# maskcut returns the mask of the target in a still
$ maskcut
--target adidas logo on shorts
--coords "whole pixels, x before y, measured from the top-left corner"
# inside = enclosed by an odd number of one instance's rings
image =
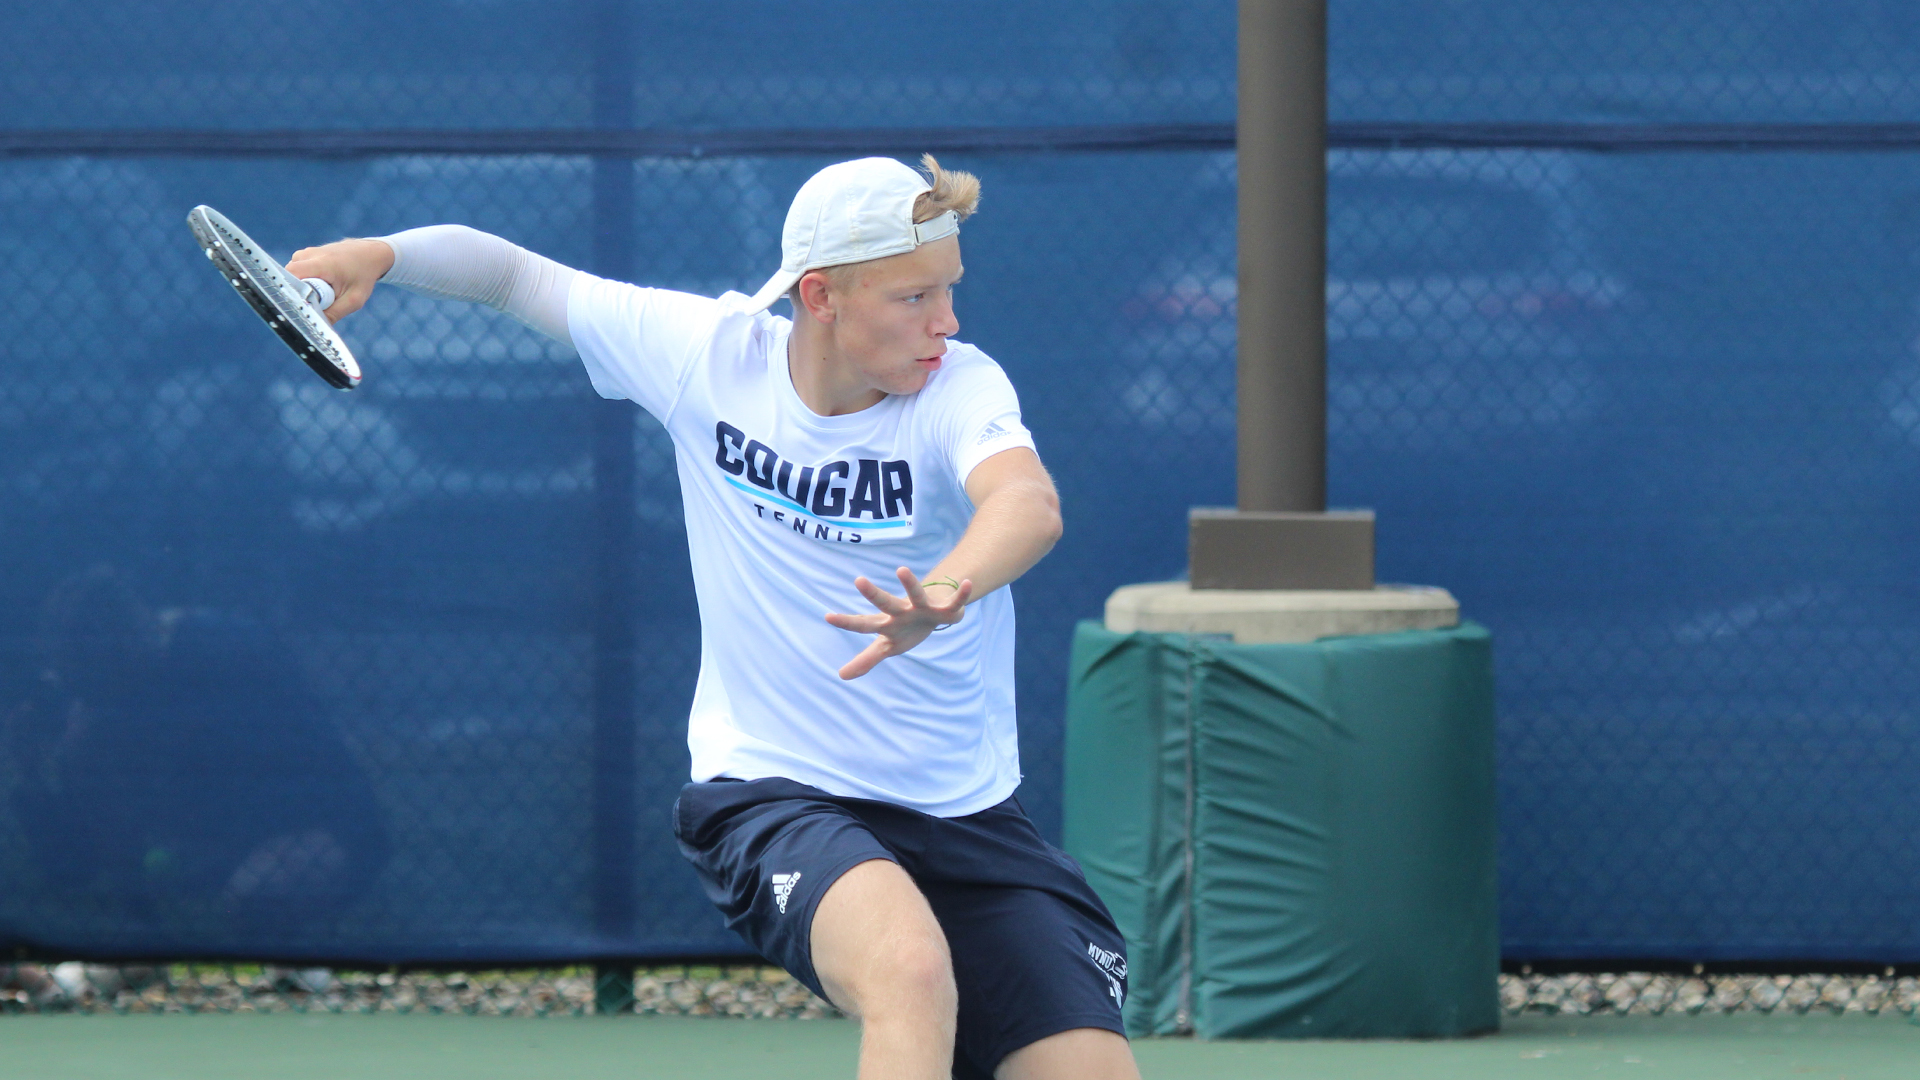
[[[798,881],[802,875],[800,871],[786,874],[775,874],[771,877],[774,895],[778,909],[781,914],[785,913],[789,898]]]
[[[1119,953],[1101,948],[1089,941],[1087,948],[1087,956],[1106,978],[1109,985],[1109,994],[1115,1001],[1117,1006],[1124,1006],[1125,996],[1124,981],[1127,975],[1127,964],[1124,956]]]

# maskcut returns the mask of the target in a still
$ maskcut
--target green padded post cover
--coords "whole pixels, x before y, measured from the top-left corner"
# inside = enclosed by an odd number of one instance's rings
[[[1118,634],[1088,620],[1075,633],[1067,724],[1065,843],[1116,918],[1129,943],[1128,1029],[1136,1035],[1192,1032],[1207,1037],[1433,1037],[1491,1031],[1499,1026],[1491,635],[1471,622],[1452,629],[1322,639],[1308,644],[1236,645],[1222,638],[1162,633]]]

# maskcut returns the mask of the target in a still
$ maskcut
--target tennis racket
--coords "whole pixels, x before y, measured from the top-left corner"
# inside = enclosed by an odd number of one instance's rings
[[[357,361],[322,313],[335,302],[333,287],[320,278],[295,279],[225,216],[203,204],[191,210],[187,221],[198,243],[217,270],[292,351],[328,384],[344,391],[356,388],[362,377]]]

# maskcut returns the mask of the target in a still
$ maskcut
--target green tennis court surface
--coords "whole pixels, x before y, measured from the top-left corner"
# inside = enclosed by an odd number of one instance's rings
[[[315,1080],[348,1077],[482,1080],[564,1075],[579,1078],[758,1078],[846,1080],[853,1075],[858,1027],[844,1020],[741,1020],[662,1017],[545,1019],[275,1014],[257,1015],[0,1017],[0,1075],[12,1080]],[[1920,1027],[1899,1016],[1521,1017],[1496,1037],[1442,1042],[1204,1042],[1145,1039],[1135,1045],[1146,1080],[1328,1080],[1607,1077],[1690,1077],[1730,1080],[1819,1077],[1873,1080],[1920,1075]]]

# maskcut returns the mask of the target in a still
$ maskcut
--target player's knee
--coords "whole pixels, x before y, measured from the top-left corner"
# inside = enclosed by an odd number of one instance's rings
[[[955,982],[949,950],[942,938],[922,938],[899,958],[896,978],[904,990],[924,1000],[939,1002],[951,1002],[956,998]]]
[[[884,1019],[896,1016],[920,1018],[951,1017],[957,1008],[957,995],[950,956],[944,938],[918,933],[899,937],[892,941],[883,961],[874,967],[861,994],[860,1011],[867,1019]]]

